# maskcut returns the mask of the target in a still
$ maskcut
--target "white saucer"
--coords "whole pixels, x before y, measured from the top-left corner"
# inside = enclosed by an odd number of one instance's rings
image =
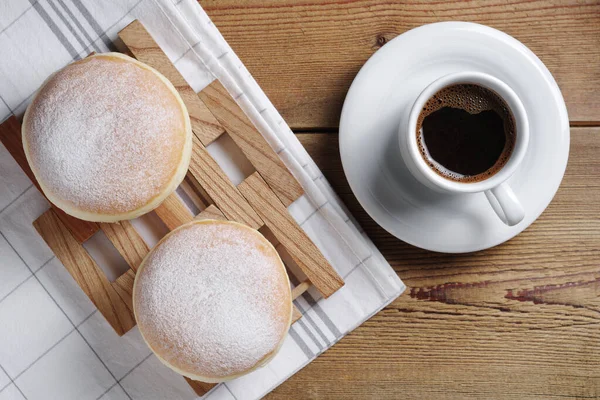
[[[357,75],[348,92],[343,108],[340,125],[340,150],[344,170],[354,194],[371,217],[386,230],[403,241],[428,250],[451,253],[476,251],[492,247],[510,239],[524,230],[544,211],[557,191],[566,167],[570,141],[568,116],[563,98],[555,81],[543,63],[527,48],[514,38],[492,28],[472,23],[444,22],[420,27],[407,32],[390,41],[370,58]],[[521,99],[528,114],[530,129],[530,142],[525,158],[517,171],[508,181],[525,208],[525,220],[513,227],[508,227],[496,216],[484,194],[452,195],[436,193],[416,181],[404,166],[398,146],[398,129],[403,108],[430,82],[446,74],[465,70],[475,70],[493,75],[507,83]]]

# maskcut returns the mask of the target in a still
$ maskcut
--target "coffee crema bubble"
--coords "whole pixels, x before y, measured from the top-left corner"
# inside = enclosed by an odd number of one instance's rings
[[[508,162],[515,146],[516,134],[515,120],[506,102],[497,94],[491,90],[475,84],[457,84],[441,89],[424,104],[417,121],[416,135],[420,153],[431,169],[439,175],[453,181],[468,183],[483,181],[494,175]]]

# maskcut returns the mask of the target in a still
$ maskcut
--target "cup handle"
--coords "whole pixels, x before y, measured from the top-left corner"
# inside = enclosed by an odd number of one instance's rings
[[[490,197],[495,198],[500,206],[501,210],[498,209],[492,205],[492,207],[503,222],[509,226],[513,226],[522,221],[525,215],[523,207],[508,184],[504,182],[497,186],[485,192],[489,202],[493,201]],[[504,214],[502,216],[500,212]]]

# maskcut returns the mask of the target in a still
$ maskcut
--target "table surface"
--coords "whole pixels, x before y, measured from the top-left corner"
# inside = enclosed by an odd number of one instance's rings
[[[274,391],[268,399],[310,398],[397,399],[402,393],[404,398],[600,398],[600,1],[472,1],[459,3],[411,1],[271,0],[200,0],[204,8],[301,140],[343,200],[409,288],[393,303]],[[386,233],[370,219],[354,198],[345,178],[339,158],[337,130],[342,102],[352,79],[371,54],[396,35],[422,24],[446,20],[473,21],[493,26],[519,39],[538,55],[554,75],[565,97],[572,127],[570,158],[564,181],[550,206],[532,226],[509,242],[486,251],[463,255],[436,254],[412,247]]]

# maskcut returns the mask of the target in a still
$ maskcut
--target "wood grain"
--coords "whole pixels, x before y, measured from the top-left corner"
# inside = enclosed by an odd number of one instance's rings
[[[291,322],[292,324],[299,320],[301,317],[302,319],[302,314],[298,308],[294,305],[293,307],[292,316],[292,320]]]
[[[117,278],[111,285],[115,290],[119,296],[125,303],[132,313],[134,312],[133,305],[133,288],[135,280],[135,273],[133,269],[129,269],[126,273]]]
[[[255,229],[259,228],[264,225],[261,219],[235,187],[206,149],[197,138],[194,138],[192,157],[189,168],[189,172],[198,184],[198,188],[206,192],[206,196],[219,208],[228,219],[245,224]]]
[[[205,209],[201,212],[194,218],[197,220],[225,220],[227,219],[224,215],[216,206],[212,205],[211,205]]]
[[[300,283],[295,287],[293,288],[292,293],[292,299],[294,299],[294,300],[303,294],[307,290],[308,290],[311,285],[310,281],[307,280]]]
[[[297,128],[337,127],[342,104],[349,86],[362,65],[380,47],[396,36],[408,30],[427,23],[452,20],[477,22],[502,30],[524,43],[545,63],[559,84],[566,101],[570,119],[574,121],[600,121],[597,106],[600,89],[600,3],[596,0],[512,0],[487,0],[452,2],[433,0],[305,0],[300,2],[293,0],[200,0],[201,5],[290,126]]]
[[[43,193],[28,163],[23,149],[21,133],[21,125],[15,116],[11,116],[0,125],[0,140],[24,172],[40,192]],[[51,204],[57,215],[79,243],[83,243],[99,230],[99,226],[95,222],[84,221],[71,216],[55,206]]]
[[[262,176],[281,201],[286,207],[303,194],[302,188],[271,147],[231,96],[219,81],[214,81],[198,94],[218,120],[255,168]]]
[[[154,211],[163,222],[168,229],[172,230],[188,222],[192,221],[194,217],[182,200],[176,193],[172,193]]]
[[[104,273],[97,265],[80,243],[76,240],[59,218],[51,208],[34,221],[33,225],[56,256],[62,263],[74,279],[118,334],[123,335],[135,325],[134,317],[130,308],[120,297],[106,277]]]
[[[129,221],[122,221],[118,223],[100,223],[100,227],[104,233],[134,272],[137,270],[143,259],[149,251],[148,246],[133,227]]]
[[[187,82],[170,61],[166,55],[139,21],[135,20],[125,28],[120,31],[118,35],[136,59],[153,67],[165,76],[176,88],[185,104],[189,114],[193,131],[205,145],[209,144],[220,136],[224,130]]]
[[[323,296],[327,298],[342,286],[344,282],[314,244],[288,213],[287,210],[270,189],[259,173],[255,172],[238,185],[239,190],[258,213],[269,229],[290,254],[294,261]]]
[[[204,190],[197,190],[198,184],[189,171],[186,176],[180,185],[180,187],[198,209],[204,209],[210,205],[206,199],[205,196],[207,197]]]
[[[267,399],[309,398],[314,399],[396,399],[400,398],[489,399],[600,399],[600,157],[600,128],[572,128],[570,159],[564,180],[552,203],[536,222],[517,237],[495,248],[473,254],[453,255],[432,253],[412,247],[393,237],[375,224],[362,209],[350,191],[342,170],[336,134],[305,134],[297,135],[351,211],[409,288],[402,296],[276,389]]]
[[[183,377],[186,381],[196,393],[199,397],[204,395],[213,388],[219,384],[212,383],[208,383],[197,381],[195,381],[187,377]]]

